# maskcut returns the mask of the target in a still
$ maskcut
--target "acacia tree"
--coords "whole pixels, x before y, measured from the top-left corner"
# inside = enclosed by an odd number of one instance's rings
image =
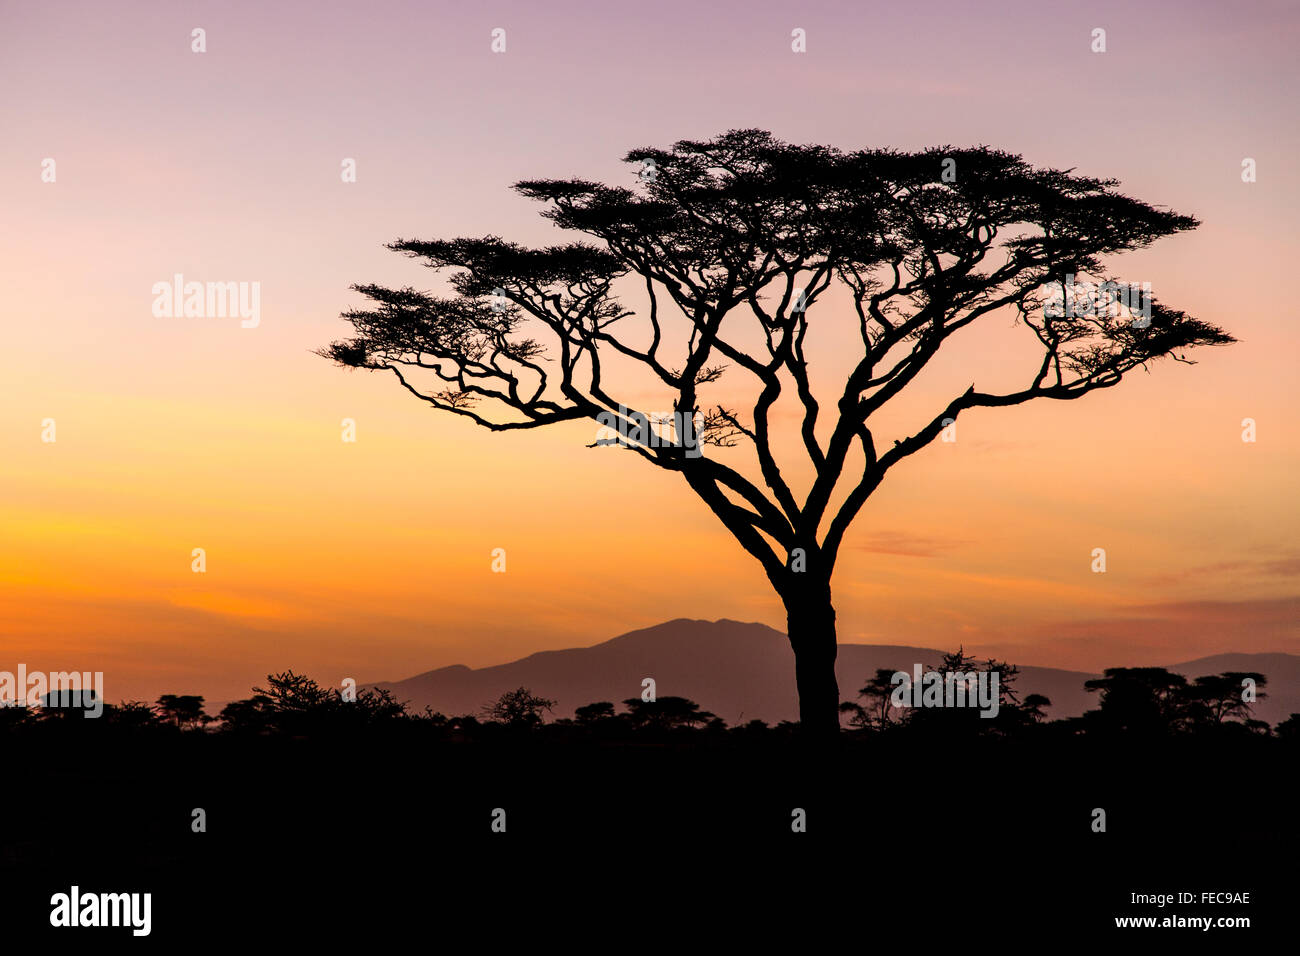
[[[494,702],[484,707],[481,712],[485,718],[517,728],[533,728],[544,722],[543,712],[551,710],[555,704],[554,700],[533,695],[527,688],[520,687],[515,690],[504,693]]]
[[[204,700],[203,696],[165,694],[158,699],[156,706],[158,715],[162,720],[173,723],[178,729],[186,727],[193,728],[203,723],[211,722],[211,718],[204,712]]]
[[[971,408],[1015,405],[1037,398],[1068,400],[1117,384],[1126,373],[1189,348],[1233,342],[1223,330],[1147,299],[1140,320],[1132,309],[1079,306],[1080,279],[1112,284],[1101,259],[1197,226],[1196,220],[1123,196],[1116,183],[1032,166],[1017,156],[990,148],[844,151],[783,143],[762,130],[745,130],[626,154],[636,173],[627,187],[574,179],[520,181],[517,192],[546,204],[545,217],[588,238],[542,248],[525,247],[496,237],[397,241],[388,246],[450,274],[451,296],[360,284],[369,305],[343,313],[356,334],[320,352],[345,366],[392,371],[405,388],[434,407],[500,432],[588,419],[607,426],[593,444],[614,444],[680,476],[758,562],[785,605],[803,725],[831,733],[839,727],[832,575],[847,529],[887,473]],[[956,333],[994,315],[1013,315],[1042,350],[1020,385],[1008,391],[964,389],[888,446],[873,436],[877,413],[903,391]],[[826,409],[818,402],[804,347],[815,323],[855,351],[852,370],[835,384]],[[672,404],[672,424],[655,423],[632,395],[645,395],[633,377],[650,380]],[[774,434],[771,414],[778,401],[793,403],[798,433]],[[792,445],[806,480],[791,482],[777,461]],[[745,415],[734,402],[704,398],[710,388],[744,390]]]

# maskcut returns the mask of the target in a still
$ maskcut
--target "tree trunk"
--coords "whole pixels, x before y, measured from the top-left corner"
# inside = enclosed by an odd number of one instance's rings
[[[828,583],[802,582],[782,595],[787,611],[787,632],[795,656],[796,678],[801,728],[817,738],[833,738],[839,731],[839,691],[835,671],[837,649],[835,615]]]

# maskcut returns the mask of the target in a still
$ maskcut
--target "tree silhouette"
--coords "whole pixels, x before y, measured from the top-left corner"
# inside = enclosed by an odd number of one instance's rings
[[[116,705],[105,704],[104,718],[108,723],[118,727],[129,728],[136,730],[154,727],[159,723],[159,716],[154,707],[142,701],[124,701]],[[204,721],[213,719],[204,715]]]
[[[1248,681],[1252,681],[1255,688],[1262,688],[1268,683],[1265,675],[1255,672],[1226,672],[1221,674],[1198,676],[1187,690],[1194,721],[1220,725],[1226,720],[1239,720],[1244,723],[1251,719],[1251,702],[1247,700],[1244,691]],[[1261,700],[1269,696],[1260,689],[1255,692],[1255,700]]]
[[[493,703],[483,708],[483,717],[516,728],[530,728],[540,725],[543,721],[543,713],[554,707],[555,701],[533,695],[528,689],[521,687],[515,690],[504,693]]]
[[[1044,708],[1051,705],[1050,699],[1043,695],[1031,692],[1024,700],[1019,709],[1025,721],[1031,724],[1039,724],[1045,720]]]
[[[910,728],[940,733],[962,732],[975,734],[994,733],[1014,733],[1031,720],[1029,716],[1021,712],[1019,699],[1015,689],[1019,668],[1006,662],[988,658],[980,664],[973,655],[966,654],[962,646],[957,651],[944,654],[938,665],[927,668],[942,675],[967,675],[962,692],[968,704],[962,707],[909,707],[905,712],[905,719]],[[978,684],[968,679],[972,674],[976,681],[981,673],[998,674],[998,711],[993,718],[985,718],[980,708],[975,707]],[[954,683],[954,696],[958,687]]]
[[[288,671],[268,676],[268,688],[253,687],[253,697],[227,704],[219,715],[224,728],[234,732],[305,734],[320,731],[347,732],[382,723],[393,723],[409,719],[404,706],[386,689],[362,689],[352,698],[345,698],[341,690],[324,687],[310,677]]]
[[[1100,692],[1100,710],[1086,712],[1080,723],[1086,731],[1089,724],[1097,729],[1159,734],[1175,732],[1269,733],[1268,723],[1252,718],[1252,702],[1268,697],[1261,689],[1268,684],[1266,675],[1256,672],[1227,672],[1197,677],[1190,684],[1184,676],[1159,668],[1112,668],[1104,670],[1104,677],[1084,682],[1086,690]],[[1246,688],[1253,682],[1253,700],[1247,698]]]
[[[601,701],[578,707],[575,711],[575,718],[577,723],[583,725],[590,725],[615,717],[615,708],[613,702]]]
[[[1275,728],[1275,732],[1277,736],[1291,740],[1300,740],[1300,713],[1293,713],[1284,720],[1279,722]]]
[[[1086,713],[1085,718],[1091,716],[1104,727],[1138,733],[1167,733],[1180,728],[1185,716],[1187,702],[1184,692],[1187,685],[1186,678],[1157,667],[1137,668],[1106,668],[1102,678],[1087,680],[1084,685],[1086,690],[1099,692],[1100,709]]]
[[[265,698],[271,710],[281,713],[307,713],[327,707],[331,699],[331,691],[321,686],[312,678],[289,671],[268,675],[268,688],[254,687],[254,700]]]
[[[204,700],[203,696],[166,694],[160,696],[155,706],[159,716],[162,720],[173,723],[178,729],[198,727],[212,719],[204,711]]]
[[[844,701],[840,706],[841,712],[849,714],[849,721],[852,726],[862,729],[874,728],[882,730],[889,725],[891,712],[893,708],[891,697],[897,686],[893,680],[894,670],[887,668],[878,668],[867,684],[858,691],[858,696],[867,703],[861,705],[851,701]]]
[[[256,694],[251,698],[228,702],[219,713],[218,717],[223,730],[240,733],[261,733],[271,729],[271,701],[265,694]]]
[[[636,189],[576,179],[520,181],[515,190],[547,205],[547,219],[595,239],[531,249],[496,237],[397,241],[388,247],[452,272],[453,297],[368,285],[355,286],[371,303],[344,313],[355,334],[320,351],[345,366],[392,371],[404,388],[434,407],[499,432],[589,419],[603,426],[592,444],[619,446],[681,476],[764,570],[785,606],[803,726],[832,734],[839,726],[832,574],[845,534],[865,502],[895,465],[929,443],[968,409],[1016,405],[1037,398],[1071,400],[1118,383],[1126,373],[1188,348],[1233,342],[1224,330],[1147,299],[1141,319],[1114,305],[1114,292],[1133,288],[1113,281],[1101,259],[1195,227],[1197,220],[1123,196],[1114,182],[1030,165],[1018,156],[988,148],[843,151],[782,143],[761,130],[738,130],[711,139],[629,151],[625,160],[638,168]],[[950,355],[963,329],[1013,313],[1042,354],[1009,392],[968,387],[891,442],[878,440],[877,414],[910,385],[946,344]],[[841,352],[856,339],[853,369],[819,402],[805,351],[815,314],[820,333],[828,325]],[[799,426],[788,442],[774,441],[772,413],[779,399],[792,403]],[[672,412],[654,421],[641,400],[651,384]],[[1104,308],[1077,299],[1082,280],[1100,283]],[[713,390],[730,369],[727,397],[744,392],[746,415]],[[777,460],[794,448],[800,482],[792,483]]]
[[[709,711],[702,711],[696,702],[677,696],[660,696],[649,702],[637,697],[622,701],[629,711],[628,717],[634,727],[667,729],[688,728],[709,724],[718,719]]]

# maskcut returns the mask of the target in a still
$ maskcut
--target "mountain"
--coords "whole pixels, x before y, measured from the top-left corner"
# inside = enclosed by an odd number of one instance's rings
[[[389,690],[417,711],[427,706],[448,715],[475,714],[506,691],[523,686],[535,694],[558,701],[551,717],[570,717],[578,706],[604,699],[616,703],[641,695],[643,678],[654,678],[656,695],[688,697],[733,725],[756,717],[770,723],[798,718],[793,655],[785,634],[764,624],[679,619],[628,633],[590,647],[538,652],[511,663],[476,669],[456,664],[399,681],[368,685]],[[1300,656],[1285,654],[1221,654],[1169,667],[1190,677],[1232,670],[1261,672],[1269,676],[1268,697],[1257,705],[1257,716],[1273,724],[1300,709]],[[851,699],[878,668],[910,671],[914,664],[937,666],[944,651],[910,646],[841,644],[838,651],[837,674],[843,699]],[[1083,683],[1099,674],[1022,665],[1016,686],[1020,697],[1036,692],[1052,700],[1049,717],[1075,716],[1096,705],[1096,694],[1084,691]]]

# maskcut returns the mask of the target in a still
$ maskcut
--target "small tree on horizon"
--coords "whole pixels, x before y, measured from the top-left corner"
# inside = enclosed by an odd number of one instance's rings
[[[503,693],[497,700],[482,709],[482,714],[486,719],[504,724],[516,728],[533,728],[543,723],[543,712],[552,710],[556,701],[534,695],[526,688],[520,687],[515,690]]]
[[[693,728],[711,723],[718,718],[713,713],[701,710],[700,705],[689,699],[677,696],[660,696],[650,702],[639,698],[629,698],[622,702],[628,709],[627,717],[635,728],[657,728],[662,729]]]
[[[615,718],[615,708],[613,703],[608,701],[598,701],[576,708],[574,718],[579,725],[590,725]]]
[[[1197,220],[1121,195],[1116,182],[1031,165],[1018,156],[986,147],[852,151],[783,143],[762,130],[734,130],[709,140],[633,150],[634,189],[572,178],[517,182],[518,193],[546,204],[545,217],[592,240],[529,248],[496,237],[397,241],[388,247],[452,274],[453,296],[440,297],[408,287],[353,286],[371,302],[343,314],[355,333],[320,353],[345,366],[392,372],[403,387],[435,408],[498,432],[587,420],[602,427],[591,444],[621,447],[680,477],[758,563],[785,606],[802,726],[824,734],[839,731],[837,643],[831,581],[845,533],[888,473],[972,409],[1014,406],[1038,398],[1068,401],[1119,383],[1128,373],[1166,356],[1186,362],[1184,350],[1233,342],[1224,330],[1147,298],[1140,316],[1076,301],[1078,288],[1130,291],[1107,271],[1103,259],[1197,227]],[[1039,356],[1009,390],[965,387],[889,442],[875,422],[939,354],[952,355],[964,329],[1013,316]],[[831,332],[841,354],[854,341],[852,370],[819,400],[807,358],[812,329]],[[788,401],[800,482],[778,461],[772,410]],[[651,385],[672,424],[652,420]],[[736,388],[745,393],[746,413],[732,403]],[[726,374],[728,397],[714,392]]]
[[[185,695],[165,694],[160,696],[155,705],[159,718],[172,724],[179,729],[189,728],[194,729],[213,720],[204,710],[204,697],[196,695]]]
[[[877,668],[873,677],[857,693],[866,703],[861,705],[853,701],[845,701],[840,705],[841,712],[849,715],[849,722],[851,726],[861,729],[871,729],[884,730],[891,722],[891,714],[894,709],[892,700],[892,696],[897,686],[893,679],[896,670],[888,668]]]
[[[1266,675],[1256,672],[1226,672],[1219,674],[1198,676],[1187,690],[1190,700],[1193,719],[1218,726],[1230,719],[1246,723],[1252,719],[1252,701],[1247,699],[1245,691],[1248,681],[1255,688],[1254,701],[1263,700],[1269,696],[1261,689],[1268,683]]]
[[[1099,710],[1085,712],[1084,719],[1090,718],[1103,727],[1130,732],[1158,734],[1173,732],[1182,728],[1187,714],[1186,677],[1159,667],[1105,668],[1102,677],[1084,681],[1086,691],[1099,693]]]

